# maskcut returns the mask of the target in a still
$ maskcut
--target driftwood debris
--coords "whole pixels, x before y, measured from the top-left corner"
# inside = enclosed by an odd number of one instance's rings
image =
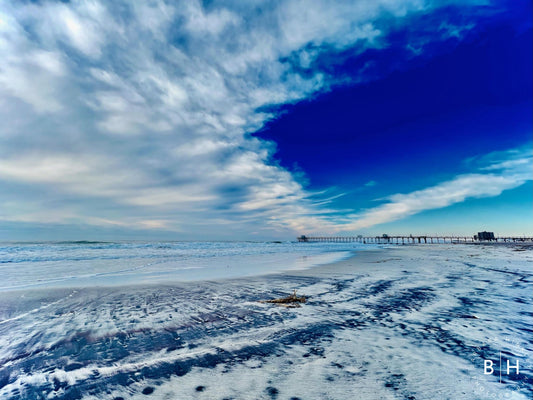
[[[302,307],[300,303],[304,303],[306,302],[306,298],[307,297],[303,296],[298,297],[296,294],[296,290],[294,290],[293,294],[283,298],[281,298],[269,300],[260,301],[260,303],[270,303],[274,304],[288,308],[295,308]]]

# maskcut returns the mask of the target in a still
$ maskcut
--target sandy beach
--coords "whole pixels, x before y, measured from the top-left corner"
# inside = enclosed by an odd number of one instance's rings
[[[164,285],[40,289],[8,291],[0,294],[0,397],[14,399],[40,398],[69,399],[355,399],[529,399],[533,393],[531,360],[533,331],[531,287],[533,280],[533,253],[530,247],[511,246],[421,245],[358,250],[350,259],[309,269],[256,277],[176,283]],[[299,308],[286,308],[260,301],[289,295],[295,289],[308,300]],[[519,365],[519,373],[506,374],[506,360]],[[484,360],[493,360],[494,374],[484,374]],[[503,371],[500,379],[500,354]]]

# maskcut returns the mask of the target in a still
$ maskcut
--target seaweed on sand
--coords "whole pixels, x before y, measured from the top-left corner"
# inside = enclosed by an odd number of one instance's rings
[[[306,298],[307,297],[303,296],[298,297],[296,294],[296,290],[294,290],[293,294],[290,295],[286,297],[275,299],[258,301],[261,303],[270,303],[274,304],[288,308],[296,308],[301,307],[300,303],[304,303],[306,302]]]

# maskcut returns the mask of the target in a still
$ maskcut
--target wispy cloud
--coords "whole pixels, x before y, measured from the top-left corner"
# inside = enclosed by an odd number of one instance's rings
[[[492,163],[479,168],[479,172],[460,175],[451,180],[430,187],[405,194],[395,194],[386,198],[387,202],[374,208],[369,209],[358,215],[351,214],[347,217],[354,221],[341,226],[341,230],[351,231],[366,228],[380,224],[395,221],[428,210],[443,208],[464,201],[469,198],[478,198],[498,196],[505,190],[516,188],[533,179],[533,156],[530,148],[513,149],[505,152],[492,153],[479,159],[483,163],[492,159]]]
[[[375,23],[381,19],[395,17],[398,27],[412,15],[431,12],[435,3],[420,0],[343,2],[305,2],[294,0],[275,3],[221,3],[205,5],[197,1],[178,3],[154,0],[147,2],[103,2],[94,0],[75,2],[1,2],[0,7],[0,113],[0,198],[3,220],[109,225],[176,230],[227,232],[227,223],[243,231],[257,231],[257,226],[267,229],[296,230],[335,227],[326,217],[336,211],[327,209],[328,199],[317,199],[306,190],[301,180],[273,160],[275,145],[246,135],[260,128],[273,114],[263,111],[266,106],[293,102],[329,88],[336,80],[323,71],[307,68],[326,51],[378,49],[386,45],[387,31]],[[384,213],[399,218],[402,213],[390,209],[364,217],[367,222],[383,220]],[[409,203],[405,198],[394,198],[392,204]],[[410,210],[422,209],[412,203]],[[513,185],[506,181],[497,187]]]

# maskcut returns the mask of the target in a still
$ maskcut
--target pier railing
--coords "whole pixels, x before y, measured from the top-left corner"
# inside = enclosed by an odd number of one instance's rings
[[[490,240],[479,240],[471,236],[429,236],[425,235],[393,236],[307,236],[303,235],[297,238],[299,242],[321,242],[344,243],[352,242],[368,244],[372,243],[379,244],[427,244],[450,243],[484,243],[497,242],[510,243],[533,242],[533,237],[501,237]]]

